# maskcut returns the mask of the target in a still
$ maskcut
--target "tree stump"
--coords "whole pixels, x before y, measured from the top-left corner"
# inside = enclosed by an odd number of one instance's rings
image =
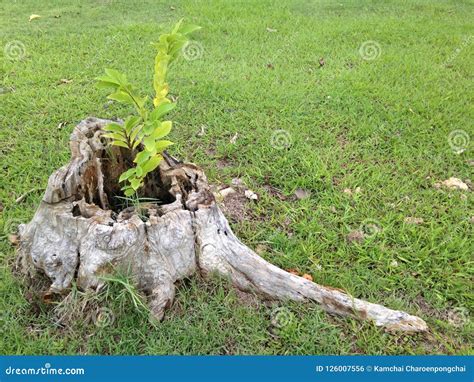
[[[66,292],[74,280],[81,289],[99,289],[105,281],[100,277],[110,273],[117,267],[126,268],[131,274],[139,289],[147,295],[151,312],[156,318],[161,319],[167,307],[172,304],[175,294],[175,283],[198,272],[204,276],[216,273],[228,278],[237,289],[253,292],[267,299],[305,301],[317,303],[329,313],[369,320],[388,330],[419,332],[428,330],[426,323],[420,318],[376,304],[357,299],[340,290],[320,285],[285,271],[267,262],[246,246],[235,236],[214,198],[204,172],[194,164],[180,162],[166,153],[158,168],[147,176],[142,195],[158,199],[160,203],[146,203],[136,207],[120,208],[112,195],[120,195],[119,176],[132,162],[126,151],[118,147],[110,147],[102,136],[102,128],[111,121],[93,118],[88,118],[75,127],[70,139],[71,161],[51,175],[44,196],[33,218],[28,224],[20,226],[19,263],[24,271],[32,275],[40,269],[51,279],[50,293]]]

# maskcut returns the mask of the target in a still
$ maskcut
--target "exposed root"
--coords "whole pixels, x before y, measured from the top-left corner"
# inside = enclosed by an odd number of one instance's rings
[[[197,272],[204,275],[216,272],[230,279],[235,286],[244,291],[253,291],[266,298],[314,302],[330,313],[370,320],[387,329],[411,332],[426,331],[427,326],[423,319],[355,298],[337,289],[322,286],[282,270],[261,258],[236,238],[210,191],[206,176],[197,165],[181,162],[166,154],[158,169],[147,177],[143,191],[143,196],[156,198],[160,203],[146,203],[137,208],[133,207],[119,210],[113,200],[113,195],[119,193],[120,187],[115,181],[130,161],[126,154],[119,150],[109,152],[101,137],[102,128],[110,121],[90,118],[78,124],[71,136],[72,161],[52,175],[43,199],[32,221],[21,227],[19,258],[24,269],[41,269],[52,281],[50,292],[60,292],[66,290],[75,278],[79,287],[85,289],[99,289],[104,281],[100,276],[110,273],[113,268],[122,267],[131,273],[139,288],[149,295],[149,305],[155,317],[161,320],[165,311],[173,302],[176,282]]]

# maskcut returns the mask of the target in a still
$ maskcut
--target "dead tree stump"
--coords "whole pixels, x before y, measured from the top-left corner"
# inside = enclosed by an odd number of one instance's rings
[[[90,117],[75,127],[70,139],[71,161],[51,175],[46,191],[33,219],[27,224],[20,227],[19,263],[26,272],[42,271],[51,279],[50,293],[66,292],[73,281],[82,289],[99,289],[104,282],[101,277],[111,272],[117,267],[124,267],[129,270],[138,287],[148,296],[151,313],[160,320],[163,316],[166,308],[172,304],[175,294],[175,283],[198,272],[205,276],[211,273],[217,273],[229,279],[237,289],[253,292],[267,299],[305,301],[317,303],[329,313],[369,320],[386,329],[413,332],[427,331],[427,324],[420,318],[376,304],[357,299],[340,290],[320,285],[285,271],[267,262],[242,243],[233,233],[211,192],[204,172],[195,164],[183,163],[168,155],[146,179],[143,195],[159,199],[160,203],[146,203],[137,208],[131,207],[120,210],[111,196],[121,194],[117,179],[130,163],[127,153],[119,147],[110,147],[102,136],[102,129],[109,121]]]

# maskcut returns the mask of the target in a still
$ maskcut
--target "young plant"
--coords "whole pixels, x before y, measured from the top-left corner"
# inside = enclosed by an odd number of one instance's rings
[[[162,34],[154,45],[157,50],[155,59],[153,83],[155,94],[152,107],[150,107],[147,96],[142,97],[132,84],[128,82],[125,75],[115,69],[105,69],[105,75],[97,78],[97,87],[102,88],[110,88],[113,92],[106,98],[134,106],[137,114],[126,117],[124,124],[112,123],[103,128],[108,132],[103,136],[112,140],[110,144],[128,149],[133,157],[134,166],[120,175],[119,182],[126,184],[121,188],[126,196],[136,195],[139,188],[143,186],[144,180],[147,174],[156,169],[163,158],[161,153],[174,142],[162,139],[169,134],[172,127],[172,121],[162,119],[169,112],[175,108],[176,104],[167,98],[169,89],[166,79],[169,66],[179,55],[180,51],[188,42],[187,35],[201,28],[194,25],[183,25],[181,19],[174,27],[170,33]]]

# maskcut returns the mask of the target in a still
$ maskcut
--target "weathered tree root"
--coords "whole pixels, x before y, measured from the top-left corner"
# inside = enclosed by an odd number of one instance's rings
[[[116,267],[126,267],[132,274],[139,288],[149,296],[149,305],[153,314],[160,319],[174,300],[176,282],[197,272],[205,275],[216,272],[228,278],[239,289],[256,293],[270,299],[317,302],[327,312],[372,321],[378,326],[391,330],[414,332],[427,331],[427,324],[421,319],[406,313],[354,298],[340,290],[322,286],[282,270],[264,260],[237,239],[215,201],[203,171],[193,164],[181,163],[167,154],[156,171],[147,178],[145,196],[161,199],[161,204],[147,204],[139,208],[128,208],[117,212],[112,211],[109,197],[120,191],[116,180],[130,159],[120,148],[108,149],[101,135],[102,129],[109,121],[90,118],[77,125],[72,134],[70,142],[72,157],[70,163],[52,174],[42,201],[32,221],[20,228],[19,260],[24,270],[31,272],[41,270],[53,281],[49,291],[56,293],[66,291],[75,279],[80,288],[100,288],[103,283],[101,276],[111,272]]]

